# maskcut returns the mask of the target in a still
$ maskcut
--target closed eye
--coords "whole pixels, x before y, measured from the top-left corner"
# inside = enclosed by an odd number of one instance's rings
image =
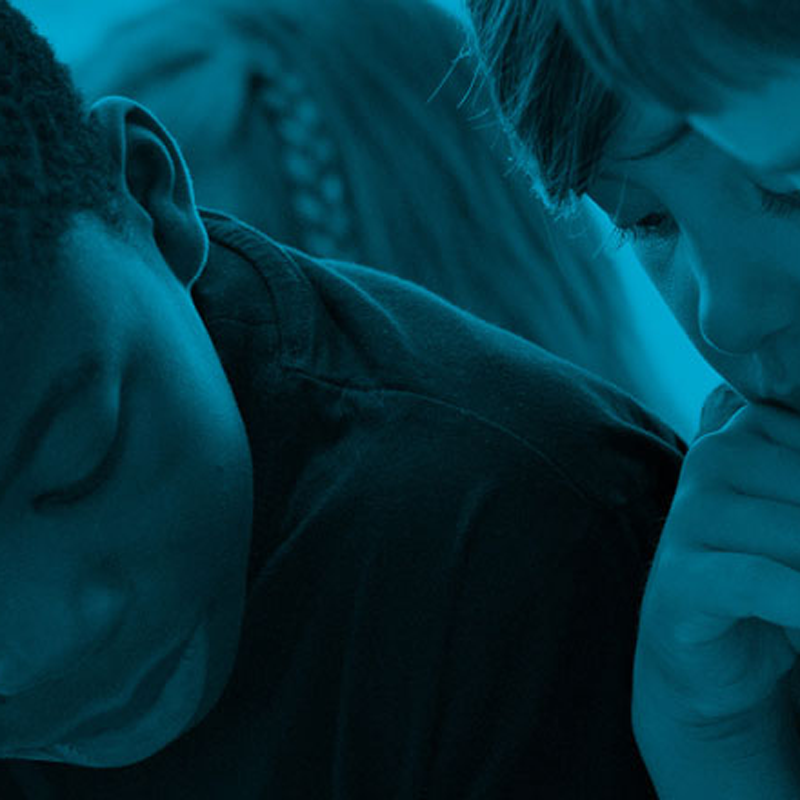
[[[614,229],[617,239],[617,246],[621,247],[630,242],[636,242],[655,239],[661,240],[668,239],[678,231],[669,214],[665,212],[652,212],[629,224],[615,224]],[[800,191],[783,192],[777,192],[758,186],[762,211],[781,217],[785,217],[800,211]]]
[[[38,510],[56,505],[73,505],[90,496],[105,485],[113,476],[124,452],[126,420],[124,416],[118,422],[115,436],[108,450],[93,470],[84,478],[65,487],[39,496],[33,502],[33,507]]]
[[[800,191],[795,191],[784,193],[774,192],[759,186],[758,188],[761,198],[761,206],[764,211],[780,217],[789,215],[800,210]]]
[[[665,212],[652,212],[629,224],[614,224],[614,230],[618,240],[617,245],[620,247],[629,242],[635,242],[652,239],[668,239],[677,232],[677,227],[669,214]]]

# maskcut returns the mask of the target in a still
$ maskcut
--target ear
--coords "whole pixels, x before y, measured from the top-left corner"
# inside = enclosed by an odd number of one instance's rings
[[[92,104],[89,116],[95,120],[119,170],[119,184],[123,196],[129,200],[137,224],[143,224],[169,267],[183,285],[190,289],[204,268],[208,255],[208,236],[196,206],[191,177],[177,142],[151,112],[133,100],[121,97],[105,97]]]

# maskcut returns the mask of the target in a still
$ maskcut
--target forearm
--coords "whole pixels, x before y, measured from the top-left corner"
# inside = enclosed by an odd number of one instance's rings
[[[660,800],[796,800],[800,800],[800,742],[790,705],[786,702],[781,710],[724,741],[656,723],[652,718],[635,726],[637,743]]]

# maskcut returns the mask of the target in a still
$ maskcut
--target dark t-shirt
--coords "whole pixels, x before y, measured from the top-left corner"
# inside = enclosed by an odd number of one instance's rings
[[[256,496],[246,615],[234,672],[218,704],[199,725],[153,757],[131,767],[104,770],[36,763],[35,770],[57,798],[187,798],[385,800],[389,799],[646,798],[652,790],[629,729],[629,698],[637,610],[649,565],[677,478],[683,445],[664,425],[608,384],[514,336],[479,321],[419,288],[358,265],[310,259],[217,212],[202,212],[212,241],[209,264],[192,292],[239,402],[252,448]]]

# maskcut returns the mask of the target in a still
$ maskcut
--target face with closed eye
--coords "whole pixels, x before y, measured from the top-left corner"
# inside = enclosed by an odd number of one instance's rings
[[[205,262],[206,233],[194,207],[190,185],[174,141],[148,112],[119,97],[94,107],[109,146],[119,151],[120,183],[131,225],[131,238],[120,237],[91,214],[77,215],[63,247],[63,258],[45,284],[0,295],[0,332],[6,344],[0,357],[0,384],[15,391],[0,393],[0,482],[0,696],[0,758],[64,762],[89,767],[121,767],[151,757],[201,720],[221,696],[235,659],[243,611],[252,516],[252,469],[248,439],[230,384],[208,333],[193,304],[189,286]],[[34,416],[55,385],[58,389],[44,416]],[[82,480],[105,461],[106,466],[89,485]]]
[[[691,128],[678,139],[671,135],[686,125],[684,120],[655,106],[640,105],[630,110],[608,145],[601,175],[589,189],[589,195],[632,243],[636,256],[688,335],[707,361],[749,400],[775,400],[800,409],[800,196],[790,180],[752,169]],[[665,149],[658,145],[671,139],[673,144]]]

